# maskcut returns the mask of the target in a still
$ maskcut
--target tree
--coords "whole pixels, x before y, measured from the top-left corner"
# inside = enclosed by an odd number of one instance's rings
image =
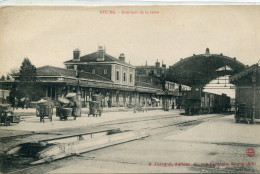
[[[13,67],[7,75],[10,77],[11,75],[11,77],[15,75],[18,75],[19,73],[19,67],[15,67],[14,69]]]
[[[16,88],[16,93],[18,98],[30,97],[28,98],[31,100],[36,100],[39,98],[40,92],[41,92],[38,84],[37,83],[37,77],[36,68],[35,66],[31,64],[30,60],[27,58],[26,57],[23,61],[21,66],[19,72],[17,80],[18,80],[18,84]]]
[[[1,81],[5,81],[5,76],[3,75],[2,74]]]
[[[21,82],[36,82],[37,80],[36,68],[35,66],[31,64],[30,60],[27,58],[25,58],[24,61],[23,61],[19,71],[19,76],[17,80],[19,80]]]

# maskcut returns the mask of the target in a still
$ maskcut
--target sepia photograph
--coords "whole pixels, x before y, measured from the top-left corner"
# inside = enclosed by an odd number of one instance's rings
[[[260,5],[174,5],[20,5],[0,5],[0,173],[148,173],[260,173],[260,13]]]

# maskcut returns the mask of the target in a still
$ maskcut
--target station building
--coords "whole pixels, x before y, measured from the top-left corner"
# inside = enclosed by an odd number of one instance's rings
[[[106,51],[103,47],[99,46],[97,51],[86,55],[81,56],[79,48],[74,50],[72,59],[64,62],[65,68],[61,68],[52,66],[44,66],[36,69],[37,77],[37,83],[40,84],[41,97],[48,97],[56,100],[70,92],[77,92],[82,102],[87,106],[88,102],[86,101],[91,101],[91,96],[98,93],[104,95],[104,106],[108,106],[108,101],[110,101],[111,106],[117,106],[117,107],[130,105],[136,103],[144,104],[145,102],[152,103],[152,99],[155,98],[160,102],[160,96],[165,95],[160,84],[151,83],[144,79],[136,81],[136,67],[128,63],[126,63],[124,53],[120,54],[118,58],[112,56],[106,53]],[[15,80],[6,84],[13,87],[19,83],[17,80],[18,75],[13,76]]]
[[[179,84],[173,82],[167,81],[164,82],[164,88],[162,88],[162,86],[161,77],[166,73],[167,69],[166,64],[163,63],[163,61],[161,66],[160,63],[157,59],[157,62],[155,62],[155,65],[147,65],[147,61],[145,65],[146,66],[136,66],[136,81],[137,83],[141,81],[153,84],[153,85],[158,87],[159,88],[163,89],[162,91],[157,93],[157,98],[152,98],[160,101],[160,105],[163,105],[163,102],[170,102],[168,103],[170,107],[174,106],[174,108],[177,104],[177,101],[178,99],[181,95],[181,90],[183,90],[180,86]],[[163,101],[166,97],[167,101]]]
[[[125,107],[137,103],[142,104],[146,104],[149,106],[162,106],[165,99],[169,102],[169,108],[172,104],[176,106],[176,100],[180,95],[179,85],[175,83],[166,81],[163,88],[160,78],[167,69],[165,64],[159,65],[161,64],[157,61],[154,66],[134,66],[126,62],[126,56],[122,53],[116,58],[106,53],[105,47],[99,46],[97,51],[86,55],[81,56],[79,49],[75,49],[70,60],[64,62],[65,68],[56,67],[47,65],[47,66],[38,67],[36,70],[37,76],[37,82],[39,85],[39,98],[47,97],[57,101],[59,97],[63,97],[70,92],[77,92],[79,97],[85,106],[88,106],[88,101],[91,101],[92,95],[95,94],[102,94],[104,98],[103,102],[104,106],[110,105],[116,107]],[[19,86],[19,82],[16,78],[20,75],[17,74],[12,76],[14,80],[12,80],[1,82],[2,86],[4,85],[6,90]],[[39,99],[30,99],[34,101]]]

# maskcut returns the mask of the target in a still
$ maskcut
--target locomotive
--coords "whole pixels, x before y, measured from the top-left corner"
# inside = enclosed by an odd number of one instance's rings
[[[210,93],[206,92],[202,92],[194,90],[195,91],[183,91],[182,100],[182,106],[183,106],[185,110],[185,114],[189,115],[200,114],[213,113],[226,112],[230,110],[231,108],[230,97],[225,94],[217,95],[219,94]]]

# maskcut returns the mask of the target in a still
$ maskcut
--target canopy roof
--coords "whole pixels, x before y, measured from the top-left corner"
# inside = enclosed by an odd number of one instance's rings
[[[232,58],[225,56],[222,54],[218,55],[209,53],[208,47],[205,54],[195,55],[181,60],[169,68],[166,73],[166,80],[186,85],[193,87],[202,87],[209,83],[210,81],[215,79],[218,77],[226,75],[233,75],[238,73],[244,70],[246,66],[240,62],[235,59],[237,58]]]

